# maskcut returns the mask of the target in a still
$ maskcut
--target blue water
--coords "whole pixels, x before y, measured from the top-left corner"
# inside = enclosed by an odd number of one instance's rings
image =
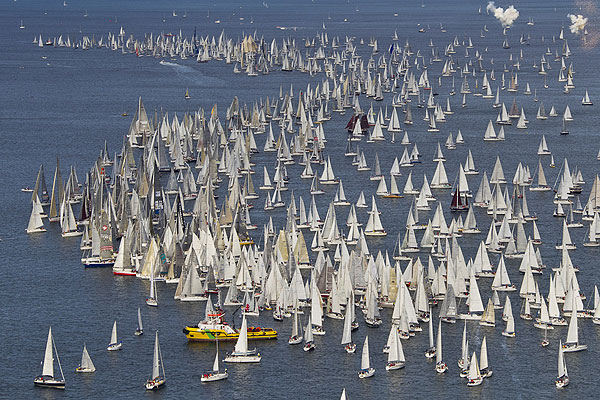
[[[35,236],[24,234],[30,211],[29,196],[19,191],[22,186],[33,186],[39,165],[44,164],[49,187],[56,157],[60,158],[64,179],[69,165],[75,165],[81,180],[107,139],[111,153],[119,149],[140,95],[149,113],[162,110],[178,114],[218,104],[221,118],[234,96],[249,104],[261,98],[278,96],[280,84],[286,91],[293,82],[295,92],[320,83],[323,77],[274,71],[268,76],[249,77],[232,73],[233,66],[216,61],[198,65],[191,59],[174,61],[175,65],[159,65],[157,59],[95,49],[87,51],[33,46],[33,36],[102,36],[121,28],[141,38],[144,33],[179,32],[191,37],[195,26],[202,36],[224,33],[235,39],[255,30],[270,42],[273,37],[313,38],[325,22],[329,37],[378,38],[380,51],[385,52],[396,29],[402,44],[408,38],[413,49],[428,55],[430,37],[441,50],[455,37],[472,37],[476,50],[485,51],[486,64],[493,56],[499,84],[500,66],[521,49],[518,40],[522,33],[531,33],[531,45],[523,47],[517,104],[524,107],[530,123],[526,132],[508,126],[504,143],[483,143],[482,138],[488,120],[497,116],[489,101],[469,96],[466,109],[461,109],[459,94],[450,99],[455,112],[436,134],[427,133],[421,109],[412,108],[415,124],[407,129],[425,161],[413,169],[413,183],[420,188],[424,172],[432,179],[434,147],[460,128],[467,143],[452,151],[443,148],[450,181],[471,148],[478,170],[491,172],[496,155],[500,155],[508,181],[521,161],[536,169],[538,140],[545,133],[558,167],[552,170],[542,159],[549,184],[554,184],[562,158],[568,157],[571,168],[578,166],[587,182],[581,198],[584,204],[597,170],[597,108],[579,105],[585,88],[598,103],[600,91],[595,69],[600,63],[598,48],[585,46],[565,29],[573,55],[576,89],[566,96],[556,79],[560,65],[552,60],[547,89],[542,88],[542,79],[531,67],[549,46],[553,52],[561,42],[552,43],[562,24],[568,27],[567,13],[583,12],[563,1],[517,1],[515,6],[522,14],[509,32],[510,50],[501,49],[501,25],[490,16],[477,14],[478,2],[418,2],[406,5],[395,2],[268,2],[268,9],[260,1],[205,4],[190,1],[173,4],[153,1],[109,2],[31,2],[19,1],[0,4],[0,72],[1,196],[0,252],[4,274],[0,281],[2,358],[0,373],[5,379],[3,398],[111,398],[197,396],[217,399],[268,396],[274,398],[338,398],[344,386],[352,399],[405,396],[498,397],[568,396],[591,397],[595,394],[593,378],[598,372],[598,328],[589,321],[582,322],[587,351],[566,356],[572,384],[562,392],[555,389],[557,340],[566,338],[566,327],[549,332],[550,347],[540,348],[541,331],[516,317],[516,339],[502,338],[503,323],[492,329],[469,323],[470,350],[477,349],[485,334],[494,376],[475,389],[468,388],[458,374],[462,325],[444,326],[444,357],[451,371],[440,377],[422,354],[428,344],[426,331],[403,343],[408,365],[402,371],[386,372],[382,348],[387,339],[391,314],[384,310],[384,324],[378,331],[362,326],[352,337],[360,345],[368,332],[375,377],[359,381],[360,354],[347,355],[340,346],[342,322],[325,319],[326,337],[316,337],[317,350],[308,354],[286,343],[292,323],[274,321],[268,312],[250,322],[280,330],[280,340],[256,344],[264,359],[258,366],[230,365],[228,381],[200,386],[200,372],[213,366],[214,345],[188,344],[180,329],[202,317],[204,304],[185,304],[172,300],[174,286],[158,285],[160,308],[144,306],[149,283],[134,278],[114,277],[108,269],[84,269],[80,263],[79,238],[62,239],[58,225],[46,223],[49,233]],[[335,115],[325,126],[327,150],[350,201],[375,192],[377,183],[369,180],[370,172],[357,173],[343,153],[346,135],[344,127],[349,115]],[[553,247],[560,238],[561,221],[552,217],[551,193],[528,193],[529,210],[538,213],[542,256],[548,268],[559,265],[559,253]],[[68,386],[64,392],[33,388],[32,379],[39,373],[49,324],[52,328]],[[397,234],[403,231],[410,199],[378,199],[387,238],[368,240],[371,251],[393,250]],[[591,299],[594,284],[599,283],[596,261],[600,250],[582,247],[586,227],[570,231],[579,248],[571,253],[582,291]],[[160,393],[144,393],[143,384],[151,372],[153,331],[158,328],[168,383]],[[535,120],[538,103],[521,92],[528,81],[548,111],[553,104],[560,114],[568,103],[575,119],[567,136],[560,136],[560,119]],[[371,166],[377,153],[386,172],[404,147],[388,142],[360,145]],[[272,216],[277,227],[284,223],[285,211],[263,212],[264,193],[252,212],[252,221],[260,227]],[[300,180],[301,165],[289,166],[290,188],[308,202],[310,182]],[[85,376],[75,374],[85,341],[98,372]],[[117,319],[124,350],[110,355],[106,350],[113,320]],[[261,182],[264,163],[272,175],[275,164],[272,154],[256,154],[254,184]],[[483,234],[459,239],[466,258],[473,257]],[[147,334],[134,338],[137,306],[141,307]],[[325,188],[327,193],[317,199],[322,218],[335,189]],[[521,284],[516,262],[507,261],[512,282]],[[478,283],[484,303],[491,294],[488,279]],[[475,215],[485,234],[490,219],[478,209]],[[588,8],[590,34],[595,34],[598,15]],[[442,66],[440,62],[430,67],[430,81],[435,85]],[[537,279],[542,293],[548,293],[548,271]],[[451,197],[448,191],[435,193],[446,209]],[[438,91],[443,101],[451,85],[446,78]],[[476,190],[481,175],[468,178],[471,189]],[[514,314],[518,315],[519,296],[511,294]],[[500,97],[509,107],[514,96],[504,91]],[[338,218],[345,220],[348,208],[337,208]],[[490,29],[485,38],[478,37],[484,23]],[[185,102],[183,94],[188,87],[193,99]],[[365,224],[368,215],[359,209],[359,219]],[[419,34],[417,22],[431,29]],[[535,17],[535,27],[525,25],[529,17]],[[463,47],[454,56],[463,63]],[[262,149],[264,136],[257,136],[258,147]],[[365,109],[370,103],[361,95],[361,104]],[[297,27],[283,32],[275,26]],[[22,18],[27,29],[17,29]],[[403,188],[406,174],[397,183]],[[174,7],[179,17],[170,17]],[[233,345],[223,344],[223,353]],[[388,93],[383,105],[391,103]],[[439,22],[448,30],[441,33]]]

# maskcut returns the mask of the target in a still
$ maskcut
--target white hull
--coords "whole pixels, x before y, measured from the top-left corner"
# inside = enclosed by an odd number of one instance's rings
[[[445,373],[448,369],[447,364],[443,362],[441,362],[436,364],[436,372],[440,374]]]
[[[156,299],[154,298],[148,298],[146,299],[146,303],[148,306],[157,307],[158,305],[158,303]]]
[[[405,367],[405,362],[390,362],[386,363],[386,371],[401,369]]]
[[[75,371],[75,372],[80,373],[92,373],[96,371],[96,369],[94,368],[84,368],[78,367]]]
[[[157,390],[163,386],[166,382],[166,379],[162,378],[163,377],[159,377],[157,378],[152,380],[148,380],[145,384],[146,391],[147,390]]]
[[[375,369],[374,368],[370,368],[366,370],[362,370],[358,372],[358,376],[362,379],[371,377],[374,375],[375,371]]]
[[[122,349],[122,344],[120,341],[119,343],[115,343],[109,344],[109,346],[107,348],[108,351],[117,351]]]
[[[83,232],[77,231],[73,231],[69,232],[64,232],[60,235],[64,238],[67,237],[73,237],[82,236],[83,234]]]
[[[570,345],[564,344],[563,347],[563,352],[566,353],[573,352],[577,352],[587,350],[587,345],[585,344],[568,344]]]
[[[483,379],[482,377],[478,377],[478,378],[470,380],[467,382],[467,386],[472,387],[472,386],[476,386],[480,385],[483,381]]]
[[[234,363],[257,363],[261,361],[261,356],[262,355],[259,354],[255,355],[230,355],[226,356],[224,360],[225,362]]]
[[[229,378],[228,377],[228,373],[226,369],[224,372],[210,372],[206,373],[201,376],[201,382],[212,382],[221,380]]]

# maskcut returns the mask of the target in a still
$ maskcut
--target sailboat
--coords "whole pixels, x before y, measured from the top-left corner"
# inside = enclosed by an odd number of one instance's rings
[[[118,341],[117,334],[117,323],[115,319],[113,326],[111,336],[111,340],[107,348],[108,351],[114,351],[121,350],[122,346],[122,342]]]
[[[558,362],[558,375],[555,380],[555,384],[557,388],[563,388],[569,384],[569,380],[567,368],[564,356],[562,341],[559,341]]]
[[[256,349],[248,350],[248,341],[247,330],[248,330],[246,318],[244,314],[242,324],[236,344],[233,352],[229,353],[224,360],[225,362],[238,363],[255,363],[261,361],[261,357],[260,353],[257,353]]]
[[[582,99],[582,103],[581,104],[585,106],[589,106],[593,105],[592,101],[591,101],[587,90],[586,89],[585,94]],[[22,28],[23,28],[22,24],[21,27]]]
[[[479,322],[480,325],[484,326],[495,327],[495,312],[494,305],[491,299],[488,299],[488,302],[480,321]]]
[[[216,342],[216,354],[214,362],[212,371],[208,371],[203,373],[201,377],[201,382],[210,382],[222,380],[228,378],[228,374],[227,369],[220,371],[219,364],[219,352],[218,339]]]
[[[134,334],[137,336],[139,336],[143,335],[144,329],[143,331],[143,326],[141,316],[141,311],[139,307],[138,308],[138,326]]]
[[[471,273],[470,281],[468,298],[468,302],[469,312],[464,314],[460,314],[460,319],[471,320],[481,320],[483,311],[484,311],[483,304],[480,295],[479,290],[475,276]]]
[[[19,27],[21,29],[25,29],[25,26],[22,19],[21,19]],[[587,95],[587,90],[586,93]]]
[[[356,344],[353,343],[351,334],[352,328],[352,309],[353,305],[348,305],[345,312],[343,332],[341,344],[343,345],[346,352],[350,354],[354,353],[356,349]]]
[[[317,347],[314,343],[314,338],[313,334],[311,318],[310,313],[309,315],[306,329],[305,330],[304,338],[305,344],[303,348],[305,352],[313,350]]]
[[[185,99],[190,99],[191,97],[187,88],[186,89],[185,96],[184,94]]]
[[[146,390],[157,390],[164,386],[166,382],[166,378],[164,369],[164,365],[162,359],[162,354],[160,350],[159,342],[158,331],[156,331],[154,349],[152,374],[151,378],[146,381],[145,386]]]
[[[49,387],[63,389],[65,388],[65,381],[62,369],[55,346],[53,339],[51,327],[50,326],[46,346],[42,369],[42,374],[34,378],[34,384],[38,386]],[[54,353],[56,353],[56,357],[60,371],[60,378],[54,377]]]
[[[512,314],[510,314],[507,319],[506,326],[505,330],[502,333],[503,336],[510,337],[515,337],[516,335],[514,325],[514,318]]]
[[[293,313],[292,326],[292,333],[288,340],[288,344],[293,345],[302,343],[303,337],[300,333],[298,317],[298,312],[297,308],[296,308]]]
[[[575,310],[571,314],[568,330],[567,340],[562,346],[564,352],[575,352],[582,351],[587,349],[587,344],[581,343],[579,339],[578,320],[578,315],[576,301],[576,297],[574,294],[572,297],[572,310]]]
[[[429,359],[433,358],[436,354],[436,348],[434,344],[433,321],[432,323],[433,318],[429,318],[428,324],[429,342],[429,347],[425,352],[425,357]],[[430,315],[432,315],[431,308],[430,309]]]
[[[84,344],[81,363],[80,363],[79,367],[76,368],[76,372],[81,373],[91,373],[96,371],[96,369],[90,357],[85,344]]]
[[[469,371],[467,377],[467,386],[471,387],[480,385],[482,383],[483,379],[482,375],[481,375],[475,351],[473,353],[470,364]]]
[[[44,226],[39,208],[42,206],[36,208],[36,203],[35,201],[32,207],[32,211],[26,231],[27,234],[46,232],[47,231]]]
[[[149,297],[145,299],[147,306],[157,307],[158,305],[156,293],[156,279],[155,281],[153,270],[150,277],[150,292]]]
[[[443,361],[442,354],[442,322],[441,318],[438,324],[438,329],[436,349],[436,372],[440,374],[445,373],[448,369],[447,364]]]
[[[401,342],[398,333],[397,329],[393,328],[393,335],[388,354],[388,357],[386,365],[386,371],[400,369],[404,368],[405,364],[405,358]]]
[[[358,374],[359,378],[363,379],[364,378],[372,377],[375,373],[375,369],[370,366],[370,356],[369,351],[368,336],[366,336],[363,346],[362,353],[361,364],[361,368]]]
[[[483,378],[487,378],[492,376],[493,372],[489,367],[488,361],[487,348],[487,341],[485,335],[482,341],[480,355],[480,363],[479,365],[480,369],[480,373]]]

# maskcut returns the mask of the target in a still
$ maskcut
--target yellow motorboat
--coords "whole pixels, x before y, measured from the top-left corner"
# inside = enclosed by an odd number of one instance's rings
[[[187,326],[183,328],[183,332],[189,341],[201,342],[220,341],[232,341],[237,340],[239,336],[239,332],[224,321],[224,312],[220,310],[209,314],[207,320],[202,321],[195,326]],[[277,339],[277,331],[271,328],[253,327],[248,327],[247,334],[248,340]]]

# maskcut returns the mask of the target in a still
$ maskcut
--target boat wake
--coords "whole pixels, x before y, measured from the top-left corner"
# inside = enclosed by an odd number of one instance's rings
[[[176,63],[170,62],[163,60],[162,59],[159,63],[160,65],[176,67],[180,67],[185,68],[185,67],[181,65]]]

